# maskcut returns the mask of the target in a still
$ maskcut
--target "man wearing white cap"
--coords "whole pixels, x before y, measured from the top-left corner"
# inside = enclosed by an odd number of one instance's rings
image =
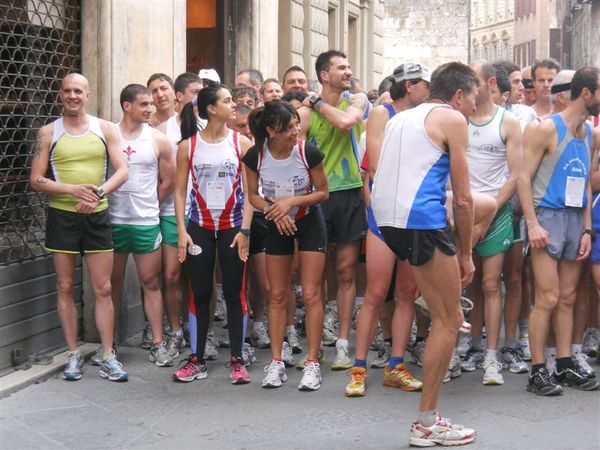
[[[207,69],[201,69],[198,74],[199,77],[202,81],[204,87],[208,86],[211,83],[221,83],[221,80],[219,75],[215,69],[211,68]]]

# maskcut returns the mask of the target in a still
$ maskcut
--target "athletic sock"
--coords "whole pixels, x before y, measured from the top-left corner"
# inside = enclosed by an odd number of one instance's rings
[[[388,364],[389,370],[394,370],[398,364],[402,364],[404,362],[404,358],[401,356],[391,356]]]
[[[367,361],[365,360],[361,360],[355,359],[353,366],[356,367],[367,368]]]
[[[546,364],[534,364],[532,365],[531,374],[532,376],[546,366],[544,365]]]
[[[556,347],[545,347],[544,352],[546,359],[550,356],[553,357],[557,356],[556,355]]]
[[[103,350],[102,359],[104,361],[105,361],[109,359],[112,355],[112,352],[104,352]]]
[[[183,329],[180,328],[179,330],[171,332],[171,334],[172,336],[181,337],[183,336]]]
[[[421,412],[419,412],[417,419],[418,423],[419,422],[426,427],[430,427],[431,426],[436,422],[437,418],[437,411],[433,410],[429,411]]]
[[[505,338],[504,342],[504,346],[508,348],[515,349],[516,349],[520,346],[519,345],[518,341],[514,338]]]
[[[558,374],[566,369],[574,369],[575,367],[573,361],[571,357],[562,357],[556,359],[556,365]]]
[[[522,335],[526,333],[528,333],[528,320],[519,320],[518,322],[518,326],[520,334]]]
[[[475,350],[482,350],[482,336],[472,336],[472,348]]]
[[[497,361],[497,350],[495,349],[487,349],[485,358],[488,360],[492,360]]]
[[[348,347],[348,341],[349,340],[345,339],[338,338],[336,343],[336,347],[338,343],[341,347],[342,346]]]

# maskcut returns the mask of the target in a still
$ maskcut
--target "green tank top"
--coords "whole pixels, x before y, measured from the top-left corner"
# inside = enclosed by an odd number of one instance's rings
[[[54,135],[50,150],[50,165],[53,179],[58,182],[68,184],[92,184],[100,187],[106,180],[108,157],[106,144],[97,118],[90,116],[90,126],[87,132],[81,135],[73,136],[66,133],[61,118],[55,122]],[[80,198],[67,194],[51,195],[49,206],[61,210],[75,212]],[[109,205],[105,197],[98,204],[94,212],[104,211]]]
[[[358,145],[362,131],[362,122],[358,124],[349,131],[344,131],[334,127],[320,114],[312,109],[308,133],[308,140],[319,148],[325,155],[324,165],[328,180],[330,192],[345,190],[362,187],[362,181],[359,169],[359,150]],[[343,111],[349,107],[348,95],[344,95],[343,100],[338,104],[337,108]]]

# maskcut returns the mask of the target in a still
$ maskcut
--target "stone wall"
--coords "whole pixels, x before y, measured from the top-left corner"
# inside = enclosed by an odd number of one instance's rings
[[[582,4],[582,10],[574,12],[572,19],[571,52],[571,62],[572,68],[576,69],[588,64],[600,66],[600,2]]]
[[[432,70],[439,65],[453,60],[468,61],[469,37],[469,0],[394,0],[385,3],[384,32],[384,58],[383,71],[384,75],[390,74],[394,68],[403,63],[410,62],[422,63]]]

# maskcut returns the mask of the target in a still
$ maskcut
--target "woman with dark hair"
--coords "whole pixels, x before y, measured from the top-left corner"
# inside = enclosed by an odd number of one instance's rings
[[[244,266],[248,253],[252,209],[246,197],[245,178],[240,161],[252,143],[247,138],[227,128],[226,122],[235,117],[235,105],[229,91],[219,83],[200,90],[196,102],[200,118],[207,120],[207,126],[199,132],[192,103],[187,104],[181,112],[181,131],[182,137],[177,154],[177,171],[175,195],[175,210],[178,232],[178,256],[180,262],[187,261],[192,293],[190,301],[190,334],[197,337],[192,344],[192,353],[183,366],[173,373],[174,380],[186,382],[206,378],[207,374],[204,355],[209,324],[209,305],[213,287],[213,277],[216,255],[218,251],[223,283],[223,291],[227,307],[228,326],[231,349],[231,382],[236,385],[250,382],[242,357],[242,346],[247,318],[247,308],[243,278]],[[184,215],[188,176],[191,172],[192,183],[190,198],[191,202],[187,229]]]
[[[268,224],[266,239],[267,274],[270,287],[269,326],[271,341],[272,361],[265,369],[266,375],[262,383],[265,388],[278,388],[287,378],[282,357],[282,351],[286,322],[286,300],[294,251],[294,240],[298,241],[302,288],[306,309],[306,326],[308,342],[308,354],[299,390],[318,390],[322,381],[318,357],[323,321],[323,307],[320,293],[327,244],[325,223],[322,212],[318,204],[328,199],[328,185],[323,164],[324,155],[314,146],[299,139],[299,115],[293,107],[284,101],[271,101],[252,112],[249,119],[251,130],[255,138],[255,144],[242,159],[248,169],[248,197],[253,206],[264,211]],[[262,185],[263,197],[258,193],[259,179]]]

